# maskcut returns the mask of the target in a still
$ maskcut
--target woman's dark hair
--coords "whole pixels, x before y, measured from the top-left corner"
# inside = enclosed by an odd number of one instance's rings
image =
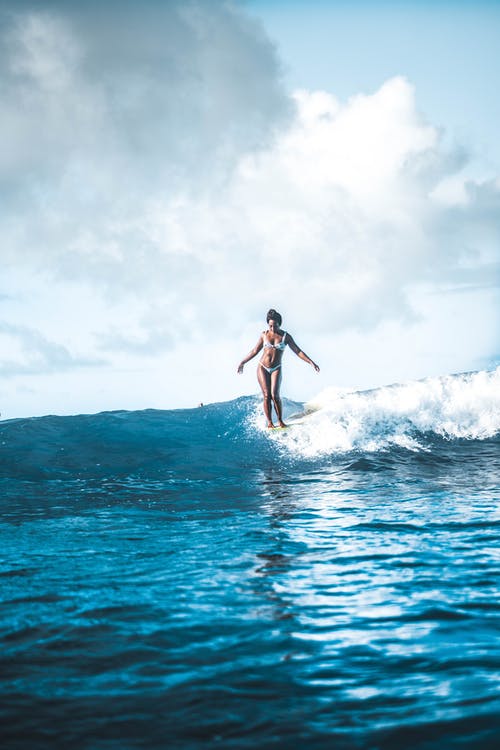
[[[281,326],[282,321],[282,317],[276,310],[272,309],[270,309],[267,314],[266,321],[268,324],[271,319],[276,321],[279,327],[280,326]]]

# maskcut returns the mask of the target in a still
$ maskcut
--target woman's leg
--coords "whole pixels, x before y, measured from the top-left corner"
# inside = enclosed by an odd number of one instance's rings
[[[279,426],[284,427],[286,426],[282,418],[282,404],[280,396],[280,388],[282,376],[282,367],[272,373],[270,377],[271,385],[271,398],[273,402],[277,417]]]
[[[274,427],[271,414],[271,375],[259,364],[257,368],[257,378],[263,394],[263,406],[264,412],[267,422],[267,426],[270,428]]]

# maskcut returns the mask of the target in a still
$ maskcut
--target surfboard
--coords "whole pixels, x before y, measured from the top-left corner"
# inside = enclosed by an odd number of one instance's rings
[[[295,413],[286,418],[289,427],[290,425],[303,423],[302,422],[316,412],[320,410],[321,406],[308,406],[303,411]]]
[[[278,432],[279,433],[281,434],[291,429],[293,425],[288,425],[285,427],[279,427],[269,428],[266,430],[266,434],[276,436]]]
[[[285,417],[287,423],[285,427],[279,427],[269,428],[266,432],[271,433],[282,432],[302,424],[313,414],[321,409],[321,406],[317,405],[308,405],[303,411],[294,413],[289,416]]]

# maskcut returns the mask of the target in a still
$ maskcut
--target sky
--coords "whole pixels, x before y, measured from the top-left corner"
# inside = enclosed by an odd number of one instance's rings
[[[2,272],[0,276],[0,409],[3,418],[150,408],[184,408],[258,392],[254,361],[237,377],[237,364],[256,344],[270,306],[283,313],[283,327],[322,368],[319,376],[290,352],[285,352],[283,395],[302,402],[329,388],[366,388],[430,376],[496,367],[499,362],[500,145],[497,139],[500,103],[495,84],[499,79],[500,2],[346,2],[243,0],[237,2],[97,0],[0,0],[0,215]]]

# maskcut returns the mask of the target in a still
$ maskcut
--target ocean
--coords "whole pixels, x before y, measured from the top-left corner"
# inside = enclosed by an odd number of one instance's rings
[[[493,371],[451,375],[359,392],[330,388],[306,405],[284,400],[285,420],[304,412],[287,431],[266,431],[258,396],[187,410],[120,412],[0,421],[2,515],[0,537],[0,731],[3,749],[125,750],[129,748],[251,748],[473,750],[500,747],[500,508],[500,368]]]

